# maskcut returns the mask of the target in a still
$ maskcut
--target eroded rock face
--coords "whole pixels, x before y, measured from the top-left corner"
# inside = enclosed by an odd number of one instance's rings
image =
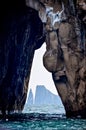
[[[26,100],[28,88],[28,84],[29,80],[31,67],[35,50],[39,48],[43,43],[45,39],[43,35],[43,25],[40,19],[39,20],[38,12],[35,10],[28,7],[28,8],[23,4],[24,5],[20,4],[21,8],[13,8],[13,10],[9,8],[8,12],[5,12],[5,13],[4,17],[1,17],[2,19],[0,26],[1,27],[0,34],[0,109],[4,115],[6,111],[8,112],[16,110],[19,111],[23,110],[24,105]],[[14,3],[16,2],[15,0]]]
[[[53,7],[53,11],[52,9],[48,11],[46,25],[45,27],[47,32],[46,37],[46,41],[47,49],[44,55],[43,59],[43,63],[46,69],[52,73],[52,75],[55,85],[60,96],[62,100],[63,104],[65,108],[67,117],[77,116],[79,115],[82,117],[86,117],[86,112],[85,114],[86,108],[86,32],[85,18],[86,13],[82,14],[83,11],[86,11],[85,6],[86,6],[86,2],[84,1],[81,2],[83,3],[78,3],[82,1],[77,1],[77,5],[74,5],[73,1],[68,1],[68,3],[64,1],[62,2],[64,3],[58,2],[56,8],[57,6],[58,11],[54,11],[56,10],[53,4],[51,5],[47,3],[48,6]],[[75,6],[77,6],[77,12],[76,14],[76,10]],[[79,19],[76,18],[78,12],[78,15]],[[55,16],[56,13],[56,15],[55,19],[51,19]],[[69,5],[69,9],[67,8]],[[69,11],[69,12],[66,11],[70,10]]]
[[[43,63],[45,67],[48,71],[52,73],[52,77],[55,84],[57,90],[62,100],[63,104],[65,108],[67,117],[76,116],[86,117],[86,0],[75,0],[77,1],[69,0],[61,0],[63,1],[57,0],[26,0],[26,5],[32,8],[29,9],[24,5],[25,1],[19,2],[14,0],[12,9],[11,5],[9,9],[5,14],[1,21],[0,40],[0,108],[4,114],[5,111],[18,110],[22,110],[25,102],[29,79],[31,66],[35,48],[36,49],[39,48],[44,41],[45,40],[43,35],[46,35],[46,51],[43,57]],[[36,9],[39,13],[37,15]],[[44,24],[42,27],[42,23]],[[21,7],[20,5],[21,2]]]

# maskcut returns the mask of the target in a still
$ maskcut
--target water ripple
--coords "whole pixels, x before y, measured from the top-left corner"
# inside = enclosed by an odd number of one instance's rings
[[[11,115],[9,116],[9,120],[7,121],[0,121],[0,130],[86,130],[86,120],[84,119],[68,119],[64,116],[66,115],[56,114],[43,114],[35,113],[31,113],[29,114],[17,114]]]

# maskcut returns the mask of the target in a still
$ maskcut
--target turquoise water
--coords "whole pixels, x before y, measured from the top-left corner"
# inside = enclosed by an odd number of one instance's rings
[[[0,130],[86,130],[86,120],[84,119],[67,119],[65,115],[64,109],[61,107],[51,106],[47,106],[31,107],[32,106],[25,108],[22,114],[13,114],[15,115],[10,117],[12,118],[6,119],[6,121],[2,121],[1,119],[0,123]],[[58,108],[57,110],[56,112],[56,108]]]

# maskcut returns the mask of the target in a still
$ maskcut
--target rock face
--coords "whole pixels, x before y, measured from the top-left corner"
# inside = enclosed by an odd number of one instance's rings
[[[41,106],[46,105],[44,106],[51,105],[56,105],[63,106],[61,101],[60,97],[52,93],[47,89],[46,89],[44,85],[37,85],[36,88],[35,96],[33,99],[33,94],[31,88],[30,90],[27,102],[28,107],[29,105],[32,106],[39,106],[37,107]]]
[[[4,115],[6,111],[8,112],[12,111],[17,110],[21,111],[23,109],[26,99],[30,74],[31,67],[35,49],[39,48],[42,44],[44,42],[43,29],[43,25],[40,19],[39,19],[37,11],[28,7],[28,8],[23,4],[25,3],[21,1],[21,4],[14,0],[13,3],[14,1],[13,7],[9,5],[10,1],[8,1],[7,5],[8,5],[6,9],[8,9],[7,12],[4,12],[4,16],[1,16],[0,27],[0,109]],[[18,5],[16,4],[19,4],[19,8],[17,8]]]
[[[28,105],[33,105],[34,98],[33,95],[32,89],[30,89],[28,99],[26,103],[26,105],[30,104]]]
[[[44,40],[43,34],[47,35],[46,36],[46,51],[43,58],[43,63],[45,67],[48,71],[52,73],[52,76],[56,87],[64,105],[66,112],[67,117],[75,116],[79,115],[86,118],[86,0],[61,0],[63,1],[57,0],[26,0],[26,5],[30,7],[36,9],[34,10],[30,9],[26,7],[23,0],[20,1],[14,0],[11,2],[10,0],[8,2],[4,1],[6,6],[6,10],[2,18],[1,15],[0,28],[0,85],[0,108],[4,114],[6,110],[10,111],[15,109],[22,110],[25,102],[31,66],[34,53],[34,50],[40,47]],[[0,6],[4,7],[4,3]],[[12,6],[9,6],[10,1]],[[37,13],[35,10],[38,10],[38,15]],[[43,26],[41,25],[43,21]],[[1,14],[3,10],[0,13]],[[39,13],[39,18],[38,16]]]
[[[47,17],[46,26],[45,26],[47,34],[46,35],[46,41],[47,49],[44,55],[43,60],[44,65],[46,69],[52,73],[52,75],[55,85],[60,96],[64,105],[66,112],[67,117],[77,116],[79,115],[82,117],[86,117],[86,112],[85,114],[86,108],[86,29],[85,21],[86,13],[86,1],[77,1],[77,2],[75,5],[74,2],[69,0],[68,2],[63,1],[63,3],[59,2],[55,2],[57,3],[57,7],[59,11],[59,14],[56,10],[54,5],[46,4],[54,9],[52,10],[54,11],[50,10],[47,14]],[[77,3],[77,11],[76,9],[76,5]],[[56,14],[56,16],[53,20],[53,18]],[[82,12],[84,12],[83,14],[82,16]],[[78,14],[78,19],[77,17]],[[57,16],[57,20],[56,18]]]

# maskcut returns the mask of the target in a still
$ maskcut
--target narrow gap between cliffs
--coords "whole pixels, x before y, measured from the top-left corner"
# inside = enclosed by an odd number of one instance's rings
[[[55,87],[53,82],[51,73],[50,73],[44,68],[43,63],[43,56],[46,50],[46,44],[44,43],[41,48],[36,51],[35,52],[35,53],[32,66],[30,80],[28,88],[28,93],[27,98],[23,112],[26,113],[31,113],[35,112],[40,113],[48,113],[52,114],[55,113],[60,114],[64,114],[65,112],[65,110],[61,100]]]

